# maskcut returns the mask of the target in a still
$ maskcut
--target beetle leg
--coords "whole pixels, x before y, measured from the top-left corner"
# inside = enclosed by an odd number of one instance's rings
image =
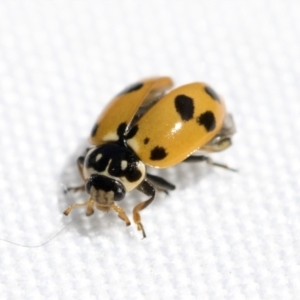
[[[80,156],[77,160],[77,164],[81,178],[84,180],[83,173],[83,166],[84,158],[85,158],[84,156]],[[66,188],[65,193],[66,193],[70,191],[74,192],[81,191],[85,191],[85,184],[75,187],[70,187]]]
[[[168,194],[168,191],[171,191],[175,189],[177,187],[171,183],[167,181],[163,178],[158,176],[147,173],[146,178],[147,176],[147,179],[158,191],[162,191]]]
[[[146,236],[143,226],[141,222],[141,217],[139,212],[148,206],[153,200],[155,196],[155,190],[153,186],[148,182],[145,179],[138,187],[137,189],[142,192],[148,196],[152,196],[147,200],[142,202],[135,206],[133,210],[133,219],[134,221],[137,225],[137,229],[140,231],[142,231],[143,237],[144,239]]]
[[[85,191],[85,185],[80,185],[82,186],[70,187],[66,188],[64,192],[66,193],[70,191],[74,192],[81,191]]]
[[[228,165],[215,162],[209,157],[202,155],[200,156],[190,156],[183,161],[184,162],[202,162],[204,161],[211,165],[220,167],[234,172],[237,172],[237,170],[230,167]]]
[[[227,137],[226,138],[222,138],[221,140],[212,141],[212,142],[205,145],[201,147],[201,151],[202,150],[210,152],[218,152],[222,151],[226,149],[232,145],[231,138]]]
[[[94,210],[93,211],[94,201],[92,199],[88,199],[86,202],[82,203],[75,203],[71,205],[64,211],[64,215],[68,216],[71,211],[76,207],[87,206],[86,215],[89,216],[92,214],[93,214]]]
[[[127,227],[128,226],[131,224],[129,218],[128,219],[127,215],[123,209],[123,208],[120,207],[114,204],[111,207],[114,211],[118,213],[118,217],[124,221],[125,221]]]

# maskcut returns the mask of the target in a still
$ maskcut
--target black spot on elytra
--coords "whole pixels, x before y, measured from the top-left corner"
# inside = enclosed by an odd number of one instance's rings
[[[144,84],[142,83],[138,83],[134,84],[130,86],[125,89],[120,93],[119,92],[118,96],[133,92],[138,90],[142,88]]]
[[[212,99],[217,101],[220,102],[220,99],[218,95],[211,87],[207,86],[206,85],[204,89],[206,93],[210,96],[211,96]]]
[[[216,122],[214,114],[210,111],[206,111],[206,112],[200,115],[197,119],[197,123],[204,126],[207,132],[213,131],[214,130],[216,126]]]
[[[183,121],[188,121],[193,118],[194,110],[194,104],[193,99],[185,95],[178,95],[175,99],[175,106],[176,110],[180,116]]]
[[[146,145],[147,143],[148,145],[149,139],[147,136],[144,140],[144,144]]]
[[[157,146],[151,150],[150,160],[151,159],[152,160],[160,160],[164,159],[167,155],[167,153],[164,147],[161,147]]]
[[[91,133],[91,137],[94,137],[95,136],[98,129],[99,125],[97,122],[93,127]]]
[[[117,134],[121,140],[124,136],[125,132],[125,131],[127,127],[127,125],[124,121],[124,123],[122,123],[118,126],[117,130]]]
[[[126,139],[130,139],[133,138],[136,134],[139,128],[138,129],[138,125],[136,125],[132,127],[126,136]]]

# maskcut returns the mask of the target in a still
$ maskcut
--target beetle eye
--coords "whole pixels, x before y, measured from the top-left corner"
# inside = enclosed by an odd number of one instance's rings
[[[113,187],[114,195],[114,199],[115,201],[119,201],[123,200],[124,196],[125,198],[125,193],[126,193],[124,188],[122,184],[117,181],[115,181],[114,188]]]
[[[116,191],[115,191],[114,195],[114,199],[115,201],[119,201],[123,200],[125,196],[125,192],[120,190]]]

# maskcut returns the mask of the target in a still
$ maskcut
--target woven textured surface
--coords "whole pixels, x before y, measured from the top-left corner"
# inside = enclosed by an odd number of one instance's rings
[[[299,190],[300,114],[300,3],[296,1],[237,1],[0,1],[0,8],[0,211],[0,238],[28,245],[39,245],[72,220],[71,224],[52,242],[40,248],[23,248],[0,241],[0,291],[1,299],[281,299],[300,299],[300,258],[299,254],[300,218]],[[160,172],[179,188],[168,196],[158,195],[156,201],[141,214],[148,238],[143,241],[133,225],[127,228],[114,214],[97,213],[88,219],[80,208],[67,217],[61,213],[70,203],[86,200],[86,194],[62,194],[63,186],[80,183],[75,162],[100,111],[113,96],[127,85],[145,77],[156,75],[171,75],[178,85],[197,80],[207,82],[226,98],[227,106],[234,116],[238,132],[234,138],[234,147],[212,157],[240,170],[237,174],[200,164],[182,165]],[[129,214],[135,203],[146,197],[134,191],[121,203]]]

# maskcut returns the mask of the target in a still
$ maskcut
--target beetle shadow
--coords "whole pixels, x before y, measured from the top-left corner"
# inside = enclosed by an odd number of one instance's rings
[[[129,231],[124,222],[118,218],[116,213],[112,211],[107,213],[95,209],[94,215],[87,217],[85,213],[86,207],[82,207],[74,208],[67,217],[63,213],[66,208],[75,203],[84,203],[90,196],[85,192],[80,191],[75,193],[73,192],[66,192],[67,187],[79,186],[83,184],[77,165],[77,158],[85,153],[86,149],[91,146],[85,141],[82,141],[74,152],[68,158],[61,172],[60,179],[61,185],[57,193],[59,210],[62,214],[62,221],[66,226],[71,220],[72,225],[68,227],[67,231],[75,231],[80,235],[92,238],[100,235],[108,238],[114,235],[126,234],[131,236],[133,230],[137,231],[133,223]],[[166,169],[160,169],[148,168],[149,173],[159,176],[176,185],[176,190],[168,194],[167,198],[171,198],[173,193],[177,190],[183,190],[197,184],[206,176],[212,172],[213,167],[208,165],[204,162],[198,163],[182,163],[176,166]],[[122,201],[118,204],[128,213],[128,217],[132,220],[131,212],[136,204],[147,199],[147,197],[138,191],[133,191]],[[165,200],[164,193],[158,192],[155,201],[157,205],[162,205]]]

